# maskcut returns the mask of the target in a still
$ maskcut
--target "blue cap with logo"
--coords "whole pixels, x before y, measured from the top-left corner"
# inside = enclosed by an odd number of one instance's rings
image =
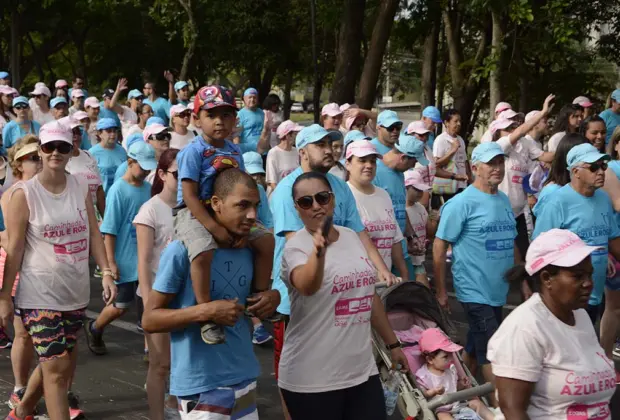
[[[0,79],[8,79],[9,77],[9,73],[5,71],[0,71]]]
[[[593,163],[598,161],[602,159],[607,161],[612,160],[610,156],[606,154],[600,153],[593,145],[589,143],[585,143],[574,147],[568,152],[566,160],[568,169],[571,169],[575,167],[580,163]]]
[[[620,102],[620,89],[616,89],[612,92],[611,96],[611,100],[612,99],[617,102]]]
[[[425,156],[424,150],[425,148],[425,144],[414,136],[408,135],[403,133],[399,137],[398,143],[394,147],[400,152],[408,156],[416,159],[421,165],[426,166],[430,163]]]
[[[142,97],[144,97],[143,93],[140,90],[136,89],[132,89],[128,94],[128,99],[134,99]]]
[[[67,104],[67,100],[63,97],[54,97],[50,102],[50,107],[53,108],[55,107],[59,104]]]
[[[441,123],[442,121],[440,112],[436,107],[432,106],[428,106],[423,110],[422,115],[422,117],[430,118],[433,122],[437,123]]]
[[[16,96],[12,101],[12,106],[14,107],[19,104],[24,104],[29,106],[28,100],[26,97],[22,96]]]
[[[301,149],[305,147],[309,144],[315,143],[320,141],[327,136],[330,141],[335,141],[340,139],[343,135],[338,131],[329,131],[317,124],[314,124],[309,126],[302,129],[298,134],[296,138],[296,148]]]
[[[188,86],[188,83],[185,81],[177,81],[174,85],[174,86],[175,91],[178,91]]]
[[[146,126],[149,126],[155,124],[163,125],[165,126],[166,124],[162,118],[153,116],[154,117],[150,117],[147,121]]]
[[[402,121],[398,117],[397,113],[390,110],[386,110],[381,112],[378,116],[377,120],[377,124],[386,128],[391,126],[394,124],[398,123],[402,124]]]
[[[478,162],[487,163],[495,157],[499,155],[505,156],[505,153],[500,146],[500,145],[495,142],[488,142],[477,145],[474,149],[471,156],[471,163],[476,163]]]
[[[242,154],[242,156],[246,172],[252,175],[259,173],[265,173],[265,170],[263,168],[263,160],[261,155],[256,152],[250,151]]]
[[[344,146],[346,149],[346,146],[355,141],[360,140],[370,140],[371,138],[367,136],[362,132],[358,130],[351,130],[345,135],[344,140]]]
[[[127,156],[137,161],[140,166],[143,170],[150,171],[157,169],[157,162],[155,158],[155,149],[149,144],[143,141],[141,142],[136,142],[130,146],[128,151]]]
[[[143,138],[143,134],[141,133],[134,133],[127,137],[126,144],[127,149],[128,149],[135,143],[139,141],[144,141]]]
[[[243,96],[246,97],[244,96],[254,95],[258,95],[258,92],[256,88],[250,87],[245,90]]]
[[[103,118],[98,120],[96,126],[96,130],[104,130],[112,128],[118,128],[118,126],[116,120],[112,118]]]

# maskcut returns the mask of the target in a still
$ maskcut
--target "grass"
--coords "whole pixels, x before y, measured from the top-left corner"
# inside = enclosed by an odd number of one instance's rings
[[[313,121],[314,117],[315,116],[311,113],[307,113],[303,112],[305,113],[291,113],[290,118],[293,122],[304,122]]]

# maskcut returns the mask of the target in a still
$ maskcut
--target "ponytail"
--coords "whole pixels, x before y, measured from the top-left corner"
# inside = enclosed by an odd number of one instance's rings
[[[163,152],[159,160],[157,168],[156,168],[152,186],[151,189],[151,195],[152,197],[162,192],[164,185],[162,180],[159,175],[159,170],[166,172],[172,164],[176,157],[179,151],[178,149],[171,148]]]

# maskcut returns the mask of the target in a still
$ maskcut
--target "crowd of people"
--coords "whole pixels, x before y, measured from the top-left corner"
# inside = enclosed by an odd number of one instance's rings
[[[0,107],[2,195],[0,347],[10,347],[15,389],[9,399],[9,420],[31,419],[42,396],[51,420],[66,420],[85,416],[71,387],[76,368],[77,337],[83,328],[90,352],[103,357],[107,352],[103,333],[140,299],[145,309],[141,319],[149,365],[146,381],[150,419],[258,419],[256,382],[260,371],[252,346],[274,341],[274,370],[286,419],[387,419],[384,391],[371,346],[373,330],[387,346],[394,367],[406,373],[410,365],[374,286],[416,281],[434,290],[439,304],[447,313],[458,302],[469,324],[464,348],[451,342],[437,330],[430,330],[419,345],[426,364],[412,376],[427,399],[458,389],[447,363],[449,353],[460,352],[469,371],[496,385],[497,392],[488,395],[488,407],[477,399],[467,404],[477,418],[608,419],[617,376],[613,363],[620,311],[620,88],[610,95],[611,106],[597,115],[590,100],[582,95],[553,114],[555,96],[549,95],[539,109],[522,114],[503,101],[496,106],[492,123],[471,152],[462,136],[459,110],[425,107],[419,120],[405,125],[396,112],[365,110],[354,104],[327,104],[322,108],[320,123],[303,126],[282,118],[280,98],[272,92],[259,107],[259,92],[251,87],[243,92],[243,109],[238,109],[233,91],[215,84],[197,89],[165,72],[168,98],[160,97],[153,82],[131,91],[125,78],[98,98],[88,94],[82,77],[56,81],[53,92],[41,81],[26,95],[11,87],[8,73],[0,71]],[[101,279],[105,306],[96,319],[86,319],[92,270]],[[503,310],[511,285],[520,288],[524,302],[504,320]],[[457,302],[449,302],[446,278],[451,277]],[[436,412],[439,419],[460,418],[443,407]],[[40,360],[33,371],[33,353]]]

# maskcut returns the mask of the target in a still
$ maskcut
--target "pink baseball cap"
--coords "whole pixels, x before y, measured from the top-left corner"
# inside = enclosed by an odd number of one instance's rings
[[[574,233],[568,230],[560,229],[552,229],[542,233],[535,239],[531,243],[526,254],[525,263],[525,268],[528,274],[532,275],[539,271],[548,265],[552,265],[560,267],[572,267],[578,264],[595,251],[604,248],[602,247],[588,245]]]
[[[170,117],[173,117],[183,112],[191,109],[184,105],[180,104],[176,104],[170,108]]]
[[[72,130],[73,128],[80,127],[81,125],[79,121],[80,120],[75,119],[74,116],[69,116],[59,119],[58,122],[59,122],[65,126]]]
[[[452,342],[448,336],[443,331],[438,328],[430,328],[423,331],[418,341],[419,345],[420,351],[424,353],[431,353],[440,350],[450,353],[460,351],[463,347]]]
[[[321,113],[323,115],[327,115],[331,117],[332,117],[343,114],[343,112],[338,105],[338,104],[334,103],[330,103],[323,106]]]
[[[541,111],[537,110],[532,110],[534,111],[531,111],[525,115],[525,122],[527,122],[531,120],[537,116]]]
[[[37,86],[30,94],[31,96],[40,95],[44,95],[48,97],[52,96],[51,95],[50,89],[45,86]]]
[[[8,95],[12,95],[13,93],[12,88],[9,86],[4,85],[0,85],[0,94]]]
[[[593,104],[587,97],[583,96],[579,96],[575,98],[572,103],[575,104],[579,105],[582,107],[587,108],[592,106]]]
[[[98,108],[100,107],[100,104],[97,98],[95,97],[89,97],[85,100],[84,105],[85,107]]]
[[[405,187],[411,186],[418,190],[427,191],[431,189],[431,186],[425,183],[419,171],[412,169],[405,172],[404,177]]]
[[[376,148],[370,141],[366,140],[360,140],[352,142],[348,145],[346,153],[346,160],[354,156],[359,157],[363,157],[371,155],[376,155],[380,160],[384,157],[380,154],[379,154]]]
[[[64,124],[58,121],[54,121],[46,124],[42,126],[39,133],[39,137],[41,144],[44,144],[55,141],[63,141],[68,143],[72,145],[72,133],[70,128]]]
[[[11,89],[11,93],[9,94],[12,94],[16,96],[19,96],[19,92],[16,88],[12,87],[9,89]]]
[[[84,91],[81,89],[73,89],[71,95],[72,98],[76,98],[83,97],[85,96]]]
[[[505,110],[500,112],[497,118],[498,119],[511,119],[518,115],[518,113],[511,109],[507,109]]]
[[[277,137],[281,139],[283,138],[291,132],[297,132],[301,131],[304,127],[290,120],[286,120],[279,125],[276,131]]]
[[[504,129],[515,123],[514,121],[508,119],[502,118],[500,119],[494,120],[490,125],[489,130],[493,135],[496,131]]]
[[[495,110],[495,114],[497,114],[503,111],[508,109],[512,109],[512,107],[509,103],[505,102],[500,102],[496,105]]]
[[[430,133],[430,130],[426,129],[426,128],[423,121],[415,121],[410,123],[407,127],[405,131],[405,133],[410,135],[415,133],[421,135],[425,134]]]
[[[144,141],[148,141],[151,136],[168,130],[168,127],[164,126],[165,125],[154,123],[156,124],[147,125],[144,130],[143,135],[143,137]]]
[[[72,114],[72,116],[73,118],[78,121],[89,118],[87,113],[83,111],[79,110]]]
[[[60,79],[55,82],[55,87],[58,88],[63,88],[68,86],[68,82],[67,81],[63,79]]]
[[[359,108],[359,106],[355,104],[353,104],[345,103],[339,107],[341,112],[343,112],[343,113],[347,110],[353,108]]]

